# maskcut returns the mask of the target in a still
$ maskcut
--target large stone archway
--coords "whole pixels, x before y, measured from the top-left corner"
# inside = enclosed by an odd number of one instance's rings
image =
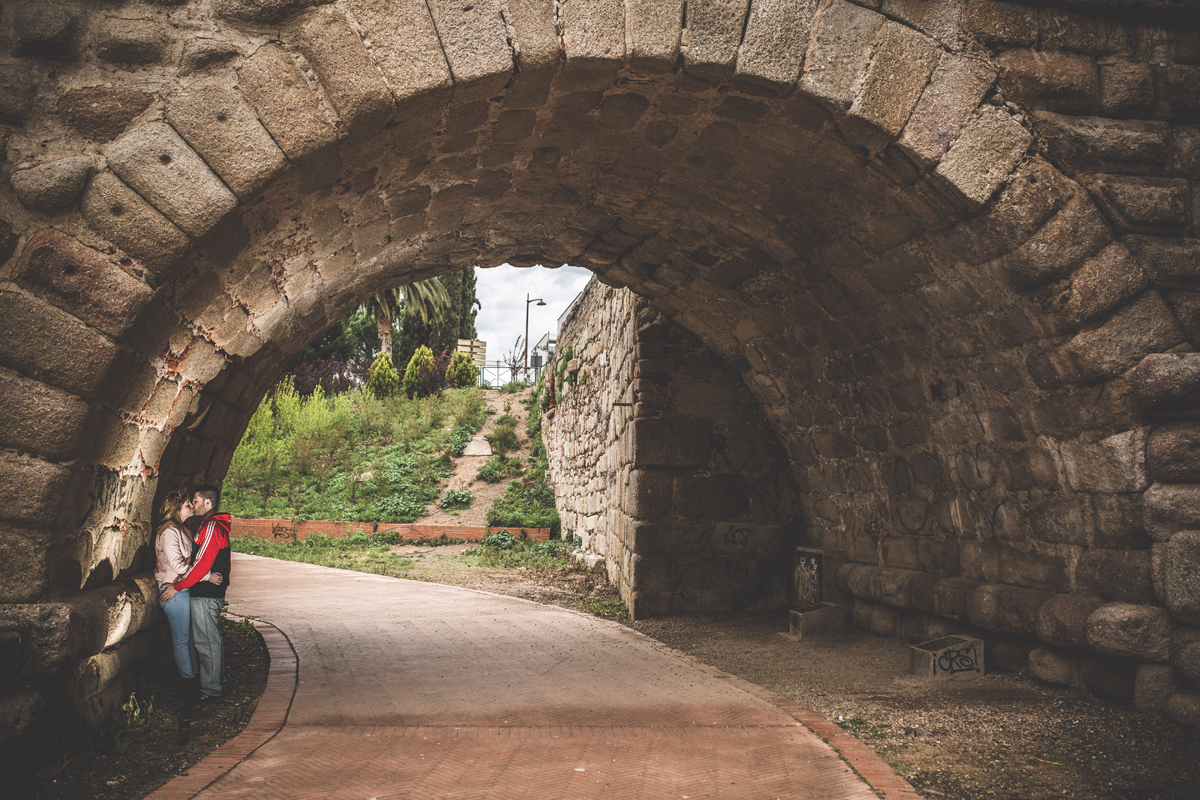
[[[1147,707],[1196,722],[1200,610],[1200,547],[1190,421],[1196,335],[1197,47],[1183,1],[1156,3],[1152,22],[1122,18],[1123,2],[1093,3],[1080,12],[1030,4],[880,1],[664,2],[217,0],[211,3],[6,4],[0,16],[10,34],[0,68],[0,116],[7,125],[0,336],[4,557],[2,591],[25,678],[4,700],[12,732],[56,702],[99,711],[152,608],[142,570],[155,491],[197,478],[221,479],[251,411],[292,355],[373,290],[479,263],[577,263],[643,296],[741,375],[787,454],[809,542],[843,550],[856,565],[844,577],[864,625],[899,634],[905,609],[1042,641],[1041,675],[1077,684],[1095,656],[1124,692],[1137,686]]]

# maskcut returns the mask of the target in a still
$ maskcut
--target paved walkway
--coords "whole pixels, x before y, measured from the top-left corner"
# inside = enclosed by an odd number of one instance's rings
[[[271,622],[281,630],[299,658],[298,679],[289,711],[285,709],[289,685],[286,641],[273,631],[273,678],[251,728],[151,797],[372,799],[393,798],[793,798],[875,800],[878,796],[855,770],[890,800],[919,797],[880,760],[841,729],[783,699],[696,662],[624,626],[552,607],[480,592],[235,554],[230,611]]]

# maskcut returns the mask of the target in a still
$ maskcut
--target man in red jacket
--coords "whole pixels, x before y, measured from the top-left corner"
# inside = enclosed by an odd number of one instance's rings
[[[191,589],[191,628],[199,663],[200,690],[199,701],[209,701],[222,698],[224,677],[223,644],[218,625],[219,615],[230,580],[230,515],[218,512],[220,490],[211,484],[196,487],[189,502],[193,516],[200,523],[194,538],[193,562],[189,572],[163,591],[163,601],[168,602],[178,590]],[[211,572],[222,576],[219,584],[203,580]]]

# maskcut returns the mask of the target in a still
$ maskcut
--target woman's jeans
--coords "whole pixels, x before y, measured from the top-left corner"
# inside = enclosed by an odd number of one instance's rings
[[[198,677],[198,662],[191,631],[191,603],[189,589],[178,592],[168,603],[159,602],[167,617],[171,633],[173,652],[177,668],[182,678],[189,679]],[[168,584],[159,582],[159,592]]]

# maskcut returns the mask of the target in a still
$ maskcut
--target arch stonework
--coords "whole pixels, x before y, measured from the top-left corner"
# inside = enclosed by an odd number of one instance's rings
[[[1,9],[0,116],[7,148],[0,191],[0,527],[2,633],[18,645],[2,668],[19,677],[0,699],[5,743],[65,708],[98,719],[121,692],[124,667],[141,657],[155,608],[145,570],[154,494],[193,479],[221,479],[251,412],[293,354],[374,290],[476,264],[576,263],[637,292],[741,375],[788,456],[807,542],[848,554],[842,582],[863,625],[897,635],[912,611],[1009,635],[1041,678],[1135,697],[1142,707],[1200,723],[1200,551],[1194,342],[1200,334],[1196,182],[1200,177],[1200,45],[1185,0],[1035,3],[808,0],[565,0],[240,0],[78,3],[31,0]]]

